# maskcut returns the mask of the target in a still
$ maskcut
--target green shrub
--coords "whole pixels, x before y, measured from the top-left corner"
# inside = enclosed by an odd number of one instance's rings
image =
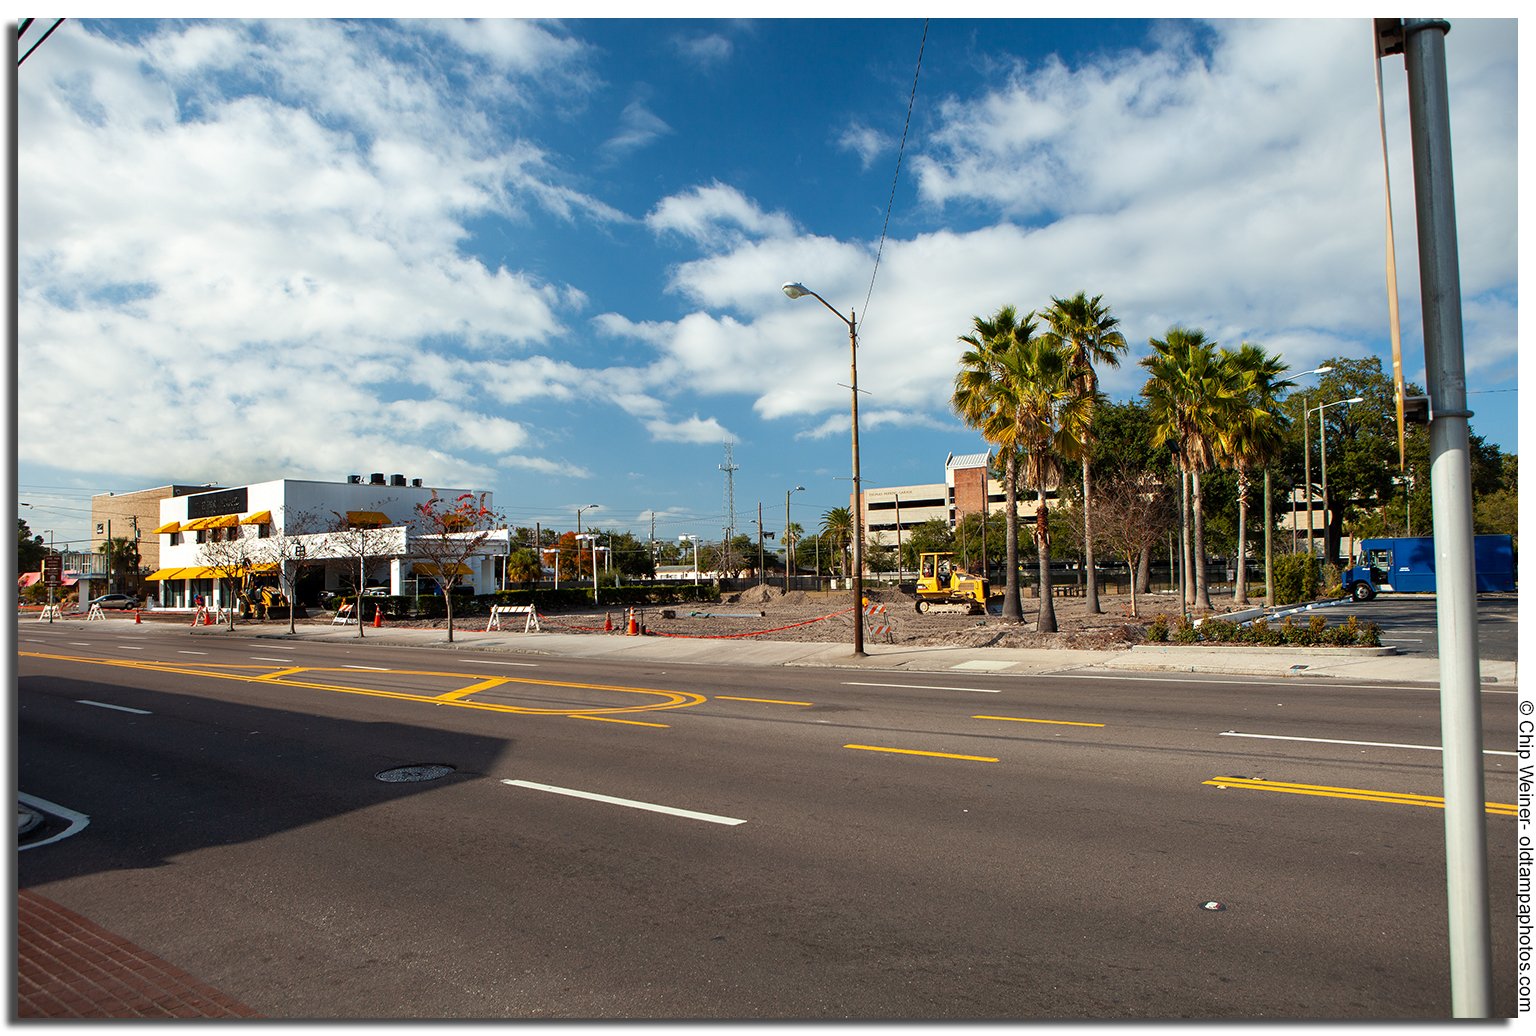
[[[1205,621],[1200,628],[1200,634],[1204,640],[1216,643],[1234,643],[1240,639],[1240,628],[1237,623],[1229,620],[1212,618]]]
[[[1289,553],[1276,556],[1274,560],[1274,603],[1278,605],[1293,604],[1316,599],[1318,594],[1317,562],[1314,556],[1304,553]]]
[[[1270,625],[1266,619],[1258,618],[1253,621],[1249,628],[1249,642],[1264,646],[1279,646],[1284,640],[1282,633]]]
[[[1166,643],[1169,639],[1169,622],[1165,615],[1159,614],[1148,624],[1145,635],[1146,641],[1152,643]]]
[[[1318,595],[1325,599],[1334,599],[1344,596],[1340,570],[1333,564],[1320,565],[1322,572]]]
[[[1173,627],[1171,633],[1171,638],[1173,642],[1181,644],[1192,644],[1197,642],[1199,638],[1199,633],[1187,616],[1181,615]]]
[[[1328,631],[1327,643],[1337,646],[1352,646],[1358,643],[1363,631],[1356,616],[1348,616],[1346,620]]]

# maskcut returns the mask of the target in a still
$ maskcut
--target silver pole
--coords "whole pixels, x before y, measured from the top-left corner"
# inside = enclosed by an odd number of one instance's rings
[[[1492,997],[1490,927],[1487,905],[1487,865],[1477,613],[1467,408],[1444,38],[1450,23],[1439,19],[1405,19],[1405,52],[1416,202],[1427,383],[1431,404],[1430,441],[1433,535],[1436,557],[1436,604],[1440,657],[1442,749],[1452,1009],[1456,1017],[1490,1017]]]

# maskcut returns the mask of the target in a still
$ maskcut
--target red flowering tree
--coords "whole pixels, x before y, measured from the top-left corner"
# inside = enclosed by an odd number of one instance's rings
[[[462,577],[471,574],[468,562],[471,557],[484,553],[484,546],[493,532],[505,524],[503,517],[484,506],[484,494],[465,493],[452,502],[437,497],[417,506],[412,539],[408,547],[413,555],[422,559],[415,567],[418,574],[427,574],[436,582],[443,596],[446,607],[448,638],[451,643],[454,638],[452,588]]]

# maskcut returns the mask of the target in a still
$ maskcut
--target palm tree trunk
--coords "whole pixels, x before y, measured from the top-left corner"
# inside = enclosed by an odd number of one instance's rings
[[[1042,483],[1037,487],[1038,501],[1035,536],[1037,545],[1040,601],[1036,633],[1054,633],[1059,630],[1054,612],[1049,563],[1048,519],[1045,487]]]
[[[1196,606],[1208,612],[1212,610],[1206,575],[1206,555],[1203,522],[1200,474],[1198,470],[1192,472],[1192,504],[1194,539],[1194,574],[1196,590]]]
[[[1023,623],[1023,614],[1019,591],[1018,568],[1017,460],[1015,452],[1010,448],[1005,459],[1006,505],[1005,563],[1006,567],[1004,596],[1002,606],[1002,618],[1006,621]]]
[[[1238,469],[1238,501],[1239,505],[1238,526],[1238,542],[1234,596],[1234,603],[1240,607],[1247,604],[1246,558],[1247,554],[1246,528],[1248,508],[1247,504],[1248,478],[1246,470]]]
[[[1086,577],[1085,594],[1087,613],[1092,614],[1100,614],[1102,610],[1100,605],[1091,527],[1091,482],[1089,461],[1084,457],[1082,478],[1083,496],[1083,525]]]

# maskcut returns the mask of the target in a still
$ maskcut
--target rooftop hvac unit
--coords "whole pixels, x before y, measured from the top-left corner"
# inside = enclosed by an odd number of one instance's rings
[[[362,484],[362,478],[361,474],[349,474],[347,477],[348,484]]]
[[[419,488],[423,486],[423,481],[421,477],[411,479],[411,486]]]
[[[397,473],[390,476],[390,485],[397,487],[404,487],[407,483],[405,476],[402,474]]]
[[[384,473],[371,473],[369,485],[376,485],[381,486],[386,484]]]

